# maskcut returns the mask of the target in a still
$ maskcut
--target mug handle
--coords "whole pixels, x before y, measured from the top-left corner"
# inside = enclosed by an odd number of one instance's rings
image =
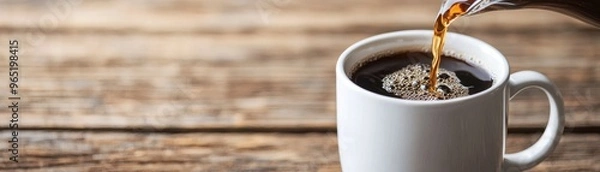
[[[565,120],[564,113],[564,105],[562,97],[558,89],[547,77],[540,73],[532,71],[523,71],[511,74],[508,85],[510,93],[509,94],[511,99],[522,90],[532,87],[544,91],[548,98],[550,107],[549,118],[546,128],[542,135],[533,145],[526,149],[516,153],[509,154],[505,154],[502,166],[502,171],[522,171],[533,167],[543,161],[554,149],[559,142],[560,139],[563,132]]]

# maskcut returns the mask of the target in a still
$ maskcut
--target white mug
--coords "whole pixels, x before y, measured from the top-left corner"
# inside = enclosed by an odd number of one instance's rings
[[[558,143],[564,127],[564,113],[563,100],[556,86],[543,75],[532,71],[523,71],[509,75],[509,66],[504,56],[497,50],[488,44],[468,36],[449,32],[446,36],[445,54],[451,53],[456,57],[485,69],[493,78],[493,83],[490,88],[475,94],[448,100],[428,101],[405,100],[381,95],[364,89],[353,83],[349,77],[357,64],[378,53],[389,51],[422,50],[430,48],[433,31],[423,30],[409,30],[388,33],[371,37],[358,42],[351,46],[342,53],[336,65],[337,126],[339,150],[342,170],[346,172],[426,172],[441,171],[446,172],[455,171],[460,172],[521,171],[531,168],[545,159],[553,150]],[[522,90],[530,87],[544,90],[550,103],[549,121],[541,138],[532,146],[518,153],[505,154],[506,123],[509,99]]]

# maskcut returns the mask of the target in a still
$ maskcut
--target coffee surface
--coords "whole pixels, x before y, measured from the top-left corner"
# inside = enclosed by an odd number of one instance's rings
[[[427,91],[430,87],[429,82],[429,65],[432,59],[431,52],[425,52],[415,51],[396,52],[374,57],[358,65],[352,73],[351,78],[354,83],[365,89],[382,95],[412,100],[443,100],[475,94],[491,87],[493,81],[491,76],[484,69],[453,57],[444,55],[442,56],[443,60],[440,65],[441,70],[438,74],[437,85],[435,92]]]

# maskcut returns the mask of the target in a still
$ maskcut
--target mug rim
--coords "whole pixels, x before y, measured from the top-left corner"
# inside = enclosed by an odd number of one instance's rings
[[[505,85],[508,79],[510,68],[504,55],[495,48],[489,44],[476,38],[458,33],[452,32],[447,32],[446,36],[447,38],[452,37],[451,39],[460,39],[470,43],[467,46],[479,47],[498,55],[484,58],[494,58],[503,64],[494,64],[497,65],[501,65],[500,67],[504,69],[495,72],[496,75],[493,80],[492,86],[478,93],[451,99],[443,100],[423,101],[425,100],[410,100],[378,94],[363,88],[354,83],[346,73],[344,66],[350,55],[352,53],[359,48],[364,47],[371,43],[391,38],[408,36],[421,35],[427,34],[433,36],[433,30],[402,30],[400,31],[396,31],[375,35],[361,40],[353,44],[343,51],[336,64],[336,75],[343,78],[336,80],[343,82],[342,85],[347,85],[355,92],[377,99],[384,101],[388,101],[406,104],[417,105],[433,105],[458,103],[475,99],[489,94],[500,88],[500,87]],[[489,69],[477,64],[480,67],[484,68],[486,72],[490,73]]]

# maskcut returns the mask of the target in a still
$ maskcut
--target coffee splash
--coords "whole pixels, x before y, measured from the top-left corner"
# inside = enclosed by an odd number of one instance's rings
[[[395,95],[403,99],[412,100],[443,100],[456,98],[469,95],[469,88],[462,85],[460,80],[454,72],[441,68],[440,69],[439,74],[436,80],[438,84],[435,92],[432,92],[427,89],[429,84],[428,82],[430,77],[429,72],[430,66],[425,64],[412,64],[388,75],[382,79],[382,86],[386,91]]]

